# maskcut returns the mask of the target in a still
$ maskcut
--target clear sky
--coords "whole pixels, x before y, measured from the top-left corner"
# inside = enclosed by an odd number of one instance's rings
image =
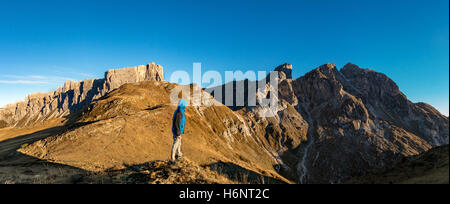
[[[214,70],[221,72],[228,70],[270,70],[282,63],[289,62],[294,65],[294,78],[298,77],[324,63],[333,62],[339,67],[349,62],[387,74],[413,102],[424,101],[436,107],[447,116],[449,112],[449,0],[297,0],[293,1],[245,0],[213,0],[209,1],[179,0],[150,1],[116,0],[34,0],[30,1],[14,0],[0,1],[0,106],[22,99],[31,92],[56,90],[66,79],[81,80],[87,78],[103,78],[104,70],[146,64],[153,61],[164,66],[166,79],[176,70],[191,71],[193,62],[201,62],[203,71]]]

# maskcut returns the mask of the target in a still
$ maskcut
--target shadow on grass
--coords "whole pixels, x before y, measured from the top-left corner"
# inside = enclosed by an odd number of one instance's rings
[[[45,138],[63,133],[89,124],[97,122],[96,120],[92,122],[80,122],[63,125],[49,128],[31,133],[18,136],[0,142],[0,161],[6,159],[9,155],[15,153],[13,152],[21,147],[21,146],[31,144],[39,140],[45,139]]]
[[[0,184],[67,184],[90,183],[100,183],[91,179],[93,174],[94,173],[79,168],[67,165],[49,162],[50,161],[43,160],[17,152],[15,154],[10,156],[6,159],[0,161]]]
[[[0,183],[2,184],[6,183],[33,184],[71,183],[84,183],[87,176],[93,173],[76,167],[55,163],[24,154],[17,151],[19,149],[35,142],[55,135],[61,134],[67,131],[89,124],[94,122],[87,122],[85,123],[75,123],[53,127],[8,139],[0,142]],[[89,183],[97,183],[94,181],[89,181]]]
[[[287,183],[283,181],[272,177],[262,175],[253,171],[244,168],[240,166],[233,163],[227,162],[218,162],[203,166],[205,167],[209,167],[211,171],[215,171],[220,174],[226,176],[231,180],[246,184],[285,184]]]

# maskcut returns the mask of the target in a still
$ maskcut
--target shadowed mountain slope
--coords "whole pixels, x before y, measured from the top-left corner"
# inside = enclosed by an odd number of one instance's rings
[[[443,145],[445,146],[436,147],[424,153],[406,158],[405,158],[392,168],[390,168],[379,170],[375,173],[353,179],[346,183],[356,183],[379,184],[449,184],[449,145]]]

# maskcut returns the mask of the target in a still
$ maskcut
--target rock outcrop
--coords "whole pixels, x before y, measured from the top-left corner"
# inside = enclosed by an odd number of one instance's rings
[[[24,101],[8,105],[0,110],[0,127],[13,126],[24,126],[48,119],[62,117],[67,115],[89,104],[93,101],[101,97],[124,84],[129,83],[134,83],[144,81],[163,81],[163,67],[154,63],[121,69],[115,69],[107,71],[104,79],[88,79],[78,82],[70,81],[66,81],[64,85],[56,90],[48,93],[39,93],[28,95]]]
[[[281,79],[292,79],[292,64],[288,63],[284,63],[286,64],[281,65],[274,69],[276,70],[273,71],[278,71],[279,73],[280,80]]]

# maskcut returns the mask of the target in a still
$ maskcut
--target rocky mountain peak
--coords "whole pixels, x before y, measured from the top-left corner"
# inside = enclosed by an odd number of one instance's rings
[[[362,68],[359,66],[355,64],[350,63],[350,62],[343,66],[344,67],[340,70],[344,75],[348,76],[361,75],[370,75],[380,77],[386,79],[384,80],[389,80],[393,81],[390,78],[385,75],[368,68]]]
[[[362,69],[357,65],[354,64],[350,62],[348,63],[345,65],[344,65],[342,69]]]
[[[336,70],[336,65],[333,63],[328,63],[326,64],[325,64],[317,68],[320,71],[324,73],[325,73]]]
[[[293,67],[292,64],[288,63],[286,63],[281,65],[277,67],[276,67],[274,71],[278,71],[279,73],[280,80],[281,79],[292,79],[292,71]]]
[[[324,78],[334,80],[334,81],[338,79],[336,78],[341,78],[339,71],[337,69],[335,64],[333,63],[326,63],[328,64],[324,64],[313,70],[307,73],[304,77],[309,78],[311,78],[311,80],[319,78]]]
[[[386,93],[392,95],[396,95],[401,94],[399,88],[394,81],[384,74],[375,71],[371,69],[363,68],[351,63],[347,63],[340,71],[346,78],[348,80],[353,84],[353,86],[359,89],[359,91],[369,94],[375,90],[379,90],[380,93]]]
[[[276,69],[291,69],[291,71],[293,67],[291,66],[293,65],[287,62],[283,64],[278,66]]]

